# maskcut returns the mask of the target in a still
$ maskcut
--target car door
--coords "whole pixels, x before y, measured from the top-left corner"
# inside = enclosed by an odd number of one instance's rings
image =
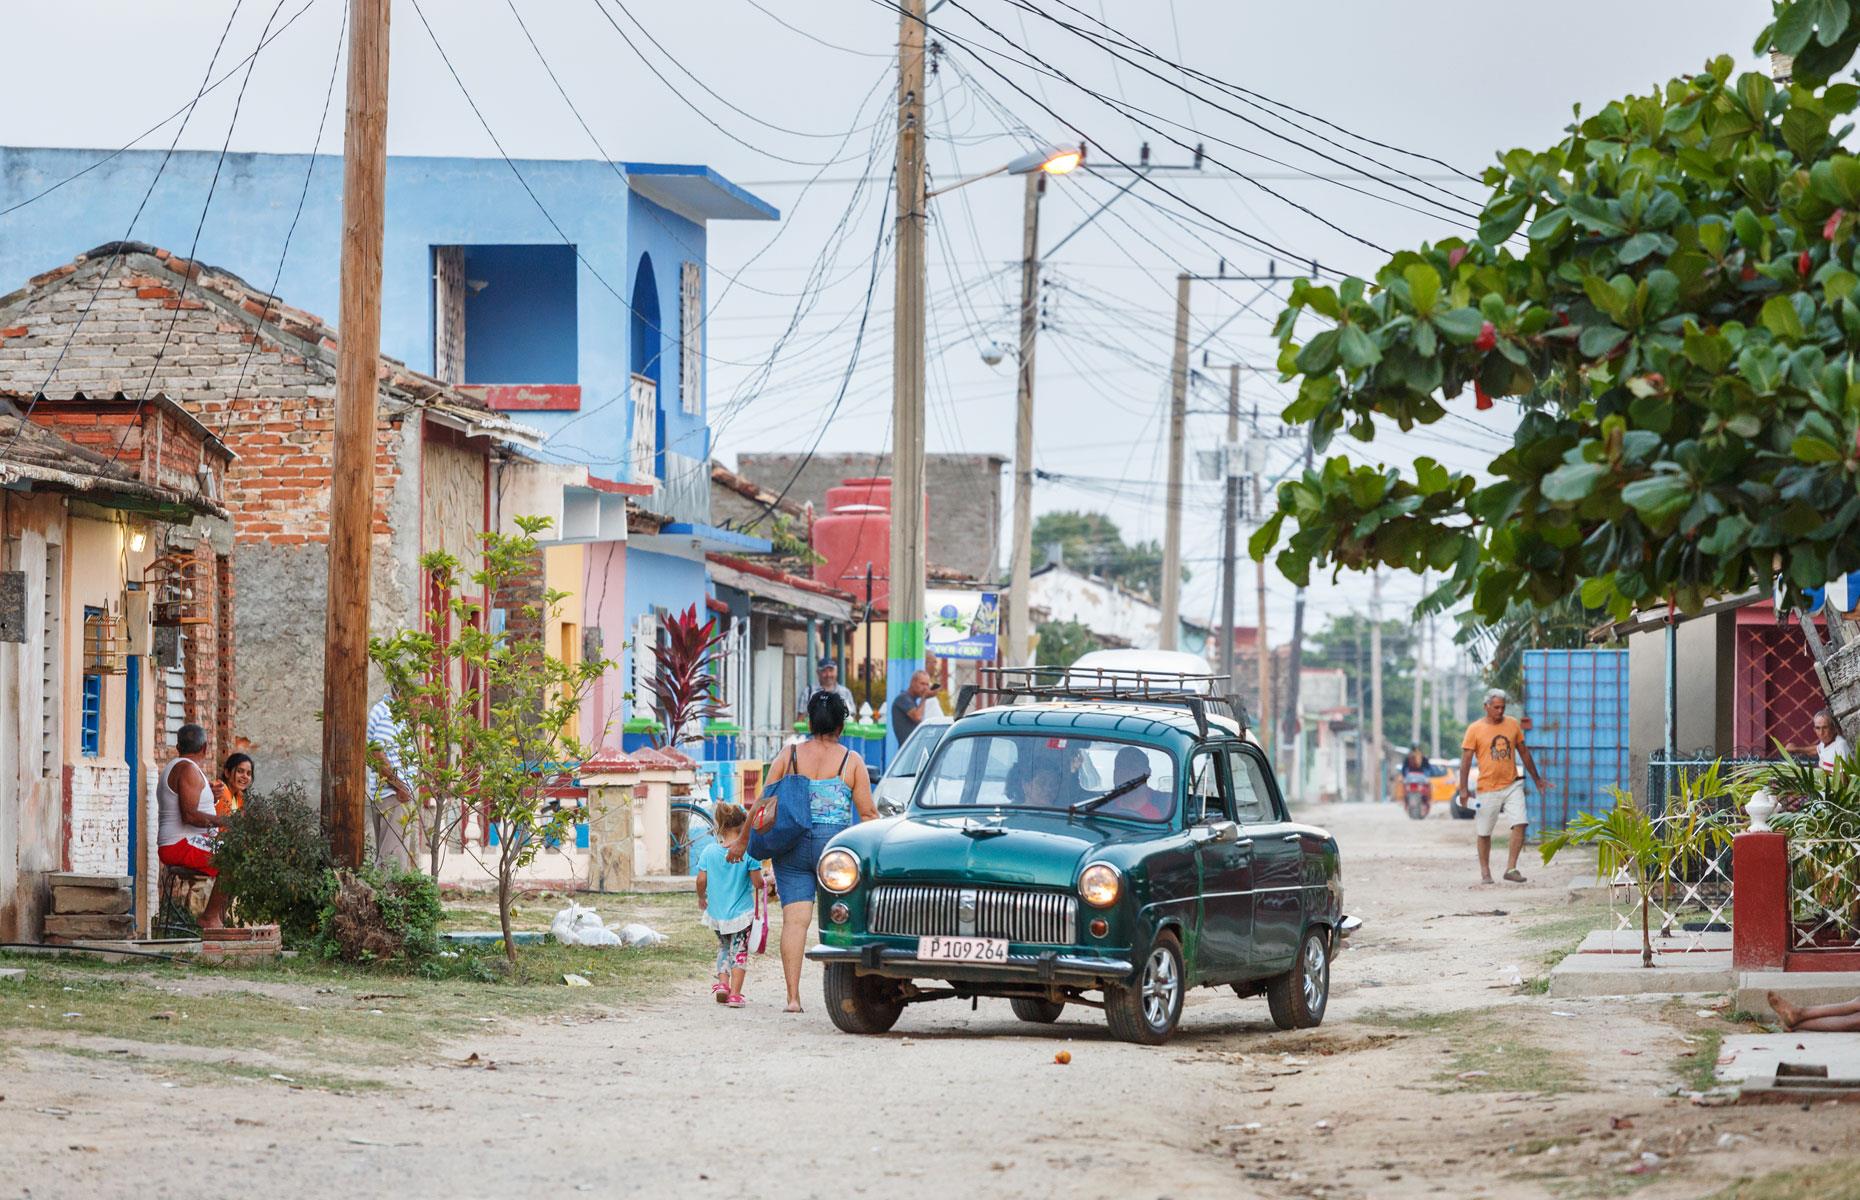
[[[1251,976],[1275,975],[1289,968],[1296,954],[1303,923],[1303,835],[1286,820],[1282,800],[1257,746],[1235,743],[1226,754],[1236,814],[1243,841],[1251,840],[1252,870]]]
[[[1253,913],[1253,847],[1243,831],[1236,840],[1214,840],[1213,830],[1234,819],[1233,796],[1227,779],[1225,750],[1215,747],[1197,751],[1191,759],[1187,803],[1186,826],[1196,842],[1201,884],[1200,931],[1196,970],[1202,980],[1229,981],[1243,977],[1251,952]]]

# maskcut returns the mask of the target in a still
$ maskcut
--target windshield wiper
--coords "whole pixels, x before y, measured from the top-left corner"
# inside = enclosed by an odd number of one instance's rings
[[[1146,773],[1117,786],[1103,794],[1076,803],[1070,806],[1068,812],[1075,813],[1093,810],[1099,806],[1129,793],[1147,783],[1150,776]]]

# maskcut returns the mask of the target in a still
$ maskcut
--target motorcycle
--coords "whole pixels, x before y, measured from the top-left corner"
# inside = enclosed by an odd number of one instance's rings
[[[1404,779],[1404,802],[1407,814],[1413,820],[1424,820],[1429,816],[1431,808],[1430,784],[1425,776],[1411,776]]]

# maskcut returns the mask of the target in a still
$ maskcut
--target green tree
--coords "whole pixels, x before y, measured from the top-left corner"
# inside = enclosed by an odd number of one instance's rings
[[[1487,482],[1422,457],[1408,471],[1355,465],[1338,455],[1278,489],[1276,512],[1250,542],[1261,558],[1293,527],[1276,561],[1288,578],[1304,584],[1314,568],[1365,570],[1377,564],[1443,573],[1430,605],[1467,600],[1481,618],[1499,620],[1516,600],[1544,607],[1572,595],[1615,616],[1668,599],[1690,612],[1714,595],[1768,587],[1779,568],[1787,600],[1860,561],[1859,393],[1853,347],[1860,344],[1860,160],[1840,151],[1860,87],[1826,81],[1860,46],[1859,0],[1784,2],[1758,44],[1797,54],[1793,85],[1734,71],[1730,58],[1579,119],[1555,147],[1507,152],[1483,177],[1492,190],[1474,241],[1450,240],[1397,254],[1370,280],[1299,284],[1277,326],[1284,377],[1299,384],[1285,419],[1308,426],[1320,452],[1340,433],[1367,443],[1384,427],[1480,422],[1499,397],[1522,409],[1511,447],[1491,461]]]
[[[1036,554],[1057,543],[1067,565],[1113,581],[1151,597],[1160,593],[1162,554],[1160,544],[1153,540],[1126,544],[1116,523],[1105,514],[1074,511],[1060,511],[1043,514],[1035,523],[1031,538]],[[1183,568],[1182,579],[1186,583],[1191,573]]]
[[[1036,643],[1035,666],[1069,666],[1084,654],[1103,648],[1103,643],[1083,624],[1073,621],[1049,621],[1039,625],[1036,630]]]
[[[597,659],[571,664],[549,655],[542,632],[547,620],[558,616],[567,593],[546,589],[538,602],[519,607],[524,620],[493,631],[482,618],[486,609],[505,603],[511,581],[532,572],[539,550],[536,535],[551,526],[548,517],[517,517],[518,535],[484,534],[483,566],[471,575],[472,593],[488,597],[484,605],[459,594],[457,559],[440,550],[421,559],[439,600],[425,627],[371,640],[370,656],[388,678],[390,710],[396,723],[395,745],[416,796],[409,822],[424,822],[422,831],[446,830],[468,804],[480,808],[499,832],[495,872],[500,923],[508,967],[514,974],[518,965],[509,912],[516,876],[548,844],[569,836],[577,811],[558,805],[552,793],[573,781],[590,752],[577,733],[580,711],[587,692],[611,662]]]

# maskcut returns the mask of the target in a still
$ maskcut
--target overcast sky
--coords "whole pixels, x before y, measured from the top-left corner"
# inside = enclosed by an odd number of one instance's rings
[[[1383,3],[1301,0],[1029,0],[1045,13],[1090,29],[1093,15],[1143,47],[1219,81],[1187,75],[1129,48],[1124,61],[1009,0],[949,0],[931,18],[948,47],[929,92],[935,183],[992,169],[1036,142],[1093,142],[1090,161],[1105,171],[1052,180],[1042,207],[1043,245],[1053,246],[1131,178],[1113,159],[1187,164],[1192,144],[1206,145],[1203,171],[1158,174],[1134,187],[1050,260],[1039,354],[1036,466],[1084,479],[1038,486],[1035,507],[1107,510],[1131,536],[1160,537],[1174,277],[1180,271],[1258,274],[1313,258],[1326,267],[1369,273],[1389,251],[1456,232],[1449,206],[1476,211],[1480,189],[1422,154],[1476,175],[1501,149],[1554,142],[1572,112],[1696,69],[1717,52],[1760,70],[1749,44],[1769,14],[1768,0],[1574,0],[1552,7],[1472,1]],[[571,0],[510,0],[601,146],[616,159],[706,163],[782,208],[781,224],[717,224],[711,233],[710,405],[722,460],[751,449],[873,450],[889,445],[892,261],[878,218],[887,187],[897,18],[880,0]],[[5,56],[12,100],[0,115],[0,141],[25,145],[118,147],[188,100],[235,5],[229,0],[68,0],[8,6]],[[981,350],[1014,343],[1023,186],[1000,176],[931,201],[928,448],[1012,452],[1013,357],[989,368]],[[505,149],[520,157],[594,157],[596,148],[549,79],[506,0],[424,0],[425,16]],[[260,57],[230,141],[234,150],[308,150],[336,50],[343,0],[248,1],[233,16],[222,64],[250,53],[269,17],[279,25],[309,6]],[[1194,285],[1193,339],[1216,368],[1192,396],[1191,447],[1220,439],[1226,362],[1248,363],[1242,403],[1272,417],[1282,405],[1268,329],[1281,307],[1272,289],[1235,283]],[[391,153],[489,155],[496,152],[441,60],[412,0],[394,0],[389,138]],[[1473,412],[1469,396],[1445,424],[1355,452],[1398,465],[1424,454],[1471,467],[1502,445],[1503,423]],[[1186,614],[1212,617],[1218,588],[1218,485],[1190,489],[1183,550],[1196,577],[1183,601]],[[226,135],[236,88],[224,87],[201,103],[180,145],[216,150]],[[1313,586],[1311,621],[1365,604],[1366,580]],[[836,417],[824,420],[850,364],[877,247],[881,255],[862,348]],[[1270,587],[1274,642],[1288,633],[1292,586],[1275,576]],[[1296,451],[1290,439],[1275,443],[1275,475]],[[1411,602],[1419,586],[1404,578],[1385,590]],[[332,120],[322,149],[340,150],[340,120]],[[165,148],[172,127],[139,144]]]

